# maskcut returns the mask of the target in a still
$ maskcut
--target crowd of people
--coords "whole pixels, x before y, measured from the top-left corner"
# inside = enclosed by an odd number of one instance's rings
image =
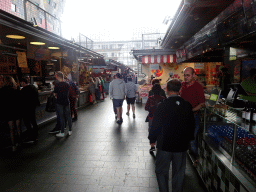
[[[157,149],[155,170],[160,191],[168,191],[169,168],[172,161],[172,185],[173,191],[182,191],[186,164],[186,155],[187,149],[197,159],[198,153],[196,140],[200,121],[200,115],[199,111],[204,105],[205,101],[203,88],[201,84],[196,81],[194,69],[189,67],[184,70],[184,82],[174,79],[169,80],[167,84],[167,91],[165,92],[161,87],[158,78],[152,81],[153,86],[145,106],[145,110],[149,111],[146,121],[149,125],[148,129],[149,133],[148,137],[150,145],[150,154]],[[28,132],[28,137],[24,142],[32,143],[37,141],[38,135],[38,126],[36,121],[35,112],[36,106],[40,105],[38,98],[38,92],[35,86],[31,85],[28,78],[23,78],[19,81],[22,89],[18,88],[17,84],[11,76],[0,76],[0,94],[1,108],[0,120],[8,121],[13,152],[22,141],[21,136],[22,132],[20,126],[21,118],[23,120]],[[50,133],[56,134],[56,137],[65,137],[65,126],[68,125],[68,135],[72,135],[72,121],[76,121],[78,117],[76,109],[76,102],[79,94],[79,90],[75,83],[69,80],[61,71],[55,73],[56,80],[53,94],[55,98],[57,121],[55,128]],[[131,77],[127,76],[127,83],[123,80],[121,74],[117,73],[114,77],[109,86],[109,95],[113,102],[113,107],[117,123],[121,125],[123,121],[122,115],[123,111],[122,105],[125,98],[127,102],[127,110],[126,115],[130,116],[130,108],[133,114],[133,118],[135,118],[135,100],[138,89],[137,85],[133,82]],[[91,78],[89,80],[89,89],[91,96],[91,100],[94,104],[102,97],[104,88],[104,81],[102,77]],[[198,165],[195,159],[194,166]],[[17,133],[17,137],[15,137],[15,129]]]
[[[12,146],[12,150],[16,151],[18,146],[20,146],[22,142],[27,143],[36,142],[38,137],[38,126],[36,121],[35,112],[36,106],[40,105],[38,97],[38,92],[34,85],[30,85],[28,78],[22,78],[18,85],[12,76],[1,76],[0,81],[0,104],[1,108],[0,113],[0,121],[7,122],[10,130],[10,135]],[[26,140],[22,141],[21,120],[23,119],[25,126],[26,126],[28,135]],[[17,137],[14,136],[17,131]],[[19,87],[22,86],[22,89]]]

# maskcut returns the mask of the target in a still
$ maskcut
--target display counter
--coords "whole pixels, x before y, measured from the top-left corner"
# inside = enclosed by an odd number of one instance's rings
[[[202,114],[203,120],[203,133],[199,135],[198,139],[199,149],[199,161],[197,170],[209,191],[251,191],[249,192],[256,191],[256,135],[255,137],[256,127],[255,123],[246,122],[241,118],[242,114],[241,109],[237,109],[224,105],[220,105],[217,107],[211,108],[209,107],[205,108]]]
[[[47,100],[47,99],[50,95],[52,91],[45,91],[43,92],[39,92],[39,96],[40,106],[39,105],[36,109],[36,119],[38,124],[46,123],[50,121],[55,119],[56,117],[56,112],[47,112],[45,111]],[[77,102],[76,107],[79,108],[83,107],[89,104],[89,90],[88,92],[86,88],[80,91],[79,97]]]

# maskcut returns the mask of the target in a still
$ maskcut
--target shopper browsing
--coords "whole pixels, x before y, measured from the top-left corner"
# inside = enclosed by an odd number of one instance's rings
[[[64,76],[62,72],[58,71],[57,73],[56,71],[56,79],[60,82],[56,84],[54,90],[54,94],[56,98],[56,112],[59,117],[61,132],[55,135],[58,137],[64,137],[64,131],[65,119],[67,119],[69,127],[69,130],[68,135],[71,135],[72,133],[72,122],[70,110],[69,95],[70,86],[69,85],[67,82],[64,82]]]
[[[191,142],[190,147],[192,154],[197,159],[198,153],[197,134],[199,129],[200,119],[200,114],[199,110],[205,105],[205,101],[204,92],[203,88],[201,84],[195,80],[195,73],[193,68],[189,67],[188,67],[184,69],[184,74],[183,72],[184,77],[184,81],[182,84],[181,90],[180,91],[180,95],[183,99],[187,101],[192,105],[192,109],[194,113],[195,123],[196,121],[196,126],[194,134],[194,138],[196,138],[192,141]],[[194,166],[197,166],[197,160],[195,160],[194,162]]]

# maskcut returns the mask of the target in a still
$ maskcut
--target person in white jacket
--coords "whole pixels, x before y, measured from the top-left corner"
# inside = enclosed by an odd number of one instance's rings
[[[121,78],[120,72],[116,74],[116,79],[115,79],[110,83],[109,90],[110,98],[113,99],[113,104],[117,111],[117,122],[118,124],[122,124],[123,121],[122,116],[122,108],[123,102],[125,98],[125,83]]]

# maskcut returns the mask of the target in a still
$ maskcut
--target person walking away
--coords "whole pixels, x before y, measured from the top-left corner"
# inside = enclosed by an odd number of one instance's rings
[[[128,78],[128,83],[125,84],[125,92],[127,104],[127,111],[126,115],[128,115],[129,117],[130,105],[132,106],[133,118],[135,118],[135,105],[134,105],[136,97],[136,93],[138,92],[138,89],[136,85],[132,82],[132,78]]]
[[[161,86],[158,84],[154,84],[153,88],[152,86],[153,95],[149,96],[145,105],[145,110],[149,112],[148,117],[147,115],[148,127],[149,125],[148,130],[150,132],[152,126],[153,116],[158,104],[164,100],[165,99],[163,95],[162,97],[160,94],[161,90]],[[152,146],[149,151],[151,154],[154,150],[155,152],[155,146]]]
[[[204,107],[205,105],[205,99],[204,92],[203,88],[201,84],[195,80],[195,73],[193,68],[189,67],[185,68],[183,73],[184,77],[184,82],[182,82],[182,86],[180,92],[180,97],[187,101],[192,105],[192,109],[194,113],[195,123],[196,121],[196,126],[194,134],[194,138],[195,138],[190,144],[190,151],[196,160],[193,163],[194,166],[197,166],[198,160],[197,161],[198,156],[198,152],[197,135],[199,129],[200,119],[200,109]]]
[[[116,79],[113,80],[110,84],[109,90],[110,98],[114,99],[113,100],[113,104],[117,111],[117,122],[118,124],[122,124],[123,121],[122,116],[122,109],[123,101],[125,97],[125,84],[121,77],[120,73],[117,73],[116,75]]]
[[[155,165],[155,171],[160,192],[169,192],[169,171],[171,161],[172,163],[172,192],[182,192],[185,174],[186,162],[186,154],[188,149],[189,143],[194,137],[195,121],[193,113],[191,104],[179,96],[179,91],[181,87],[181,82],[176,79],[171,79],[167,84],[167,93],[169,97],[159,104],[155,111],[151,129],[150,130],[148,138],[150,142],[151,147],[154,147],[157,141],[157,151]]]
[[[152,86],[154,86],[154,84],[159,84],[160,86],[161,87],[160,82],[160,80],[158,79],[153,79],[152,82]],[[160,91],[160,95],[164,97],[166,99],[167,98],[166,95],[165,91],[161,88],[161,90]],[[150,96],[154,94],[152,90],[152,88],[149,92],[149,96]]]
[[[91,95],[93,105],[94,104],[96,103],[95,90],[95,84],[92,77],[90,77],[89,80],[89,87]]]
[[[95,92],[96,100],[100,100],[100,87],[99,89],[100,82],[98,77],[96,77],[95,80]]]
[[[56,79],[60,82],[56,84],[54,89],[54,93],[56,100],[56,112],[59,117],[61,132],[55,135],[58,137],[64,137],[64,131],[65,119],[67,119],[69,127],[69,130],[68,135],[71,135],[72,133],[72,122],[70,110],[69,95],[70,86],[69,85],[67,82],[64,82],[64,76],[62,72],[58,71],[57,73],[56,71]]]
[[[116,121],[117,119],[117,111],[115,106],[114,105],[113,103],[113,109],[115,116]],[[116,74],[115,76],[114,74],[113,79],[111,82],[115,79],[116,79]],[[112,99],[111,96],[110,99]]]
[[[12,150],[13,152],[17,150],[17,145],[21,145],[21,129],[20,122],[21,116],[20,107],[21,103],[20,98],[20,90],[17,89],[17,85],[13,77],[9,76],[5,76],[3,82],[3,86],[0,90],[0,107],[1,105],[0,112],[0,120],[3,121],[7,121],[10,131],[10,135],[12,146]],[[15,129],[17,130],[18,136],[18,140],[16,143],[15,138]]]
[[[75,82],[72,81],[67,78],[66,77],[67,82],[70,86],[69,95],[70,106],[71,114],[71,118],[74,114],[74,119],[73,117],[72,122],[77,121],[77,117],[78,117],[77,113],[76,104],[77,98],[79,97],[79,93],[80,93],[79,89],[75,83]]]
[[[26,143],[33,143],[37,141],[38,137],[38,125],[37,125],[35,112],[36,110],[36,106],[40,106],[40,102],[38,98],[38,92],[37,88],[33,85],[29,84],[29,82],[27,78],[22,78],[20,81],[21,86],[23,87],[20,92],[21,96],[22,111],[22,115],[24,123],[27,129],[28,134],[28,138],[23,142]],[[33,128],[31,126],[32,124]]]

